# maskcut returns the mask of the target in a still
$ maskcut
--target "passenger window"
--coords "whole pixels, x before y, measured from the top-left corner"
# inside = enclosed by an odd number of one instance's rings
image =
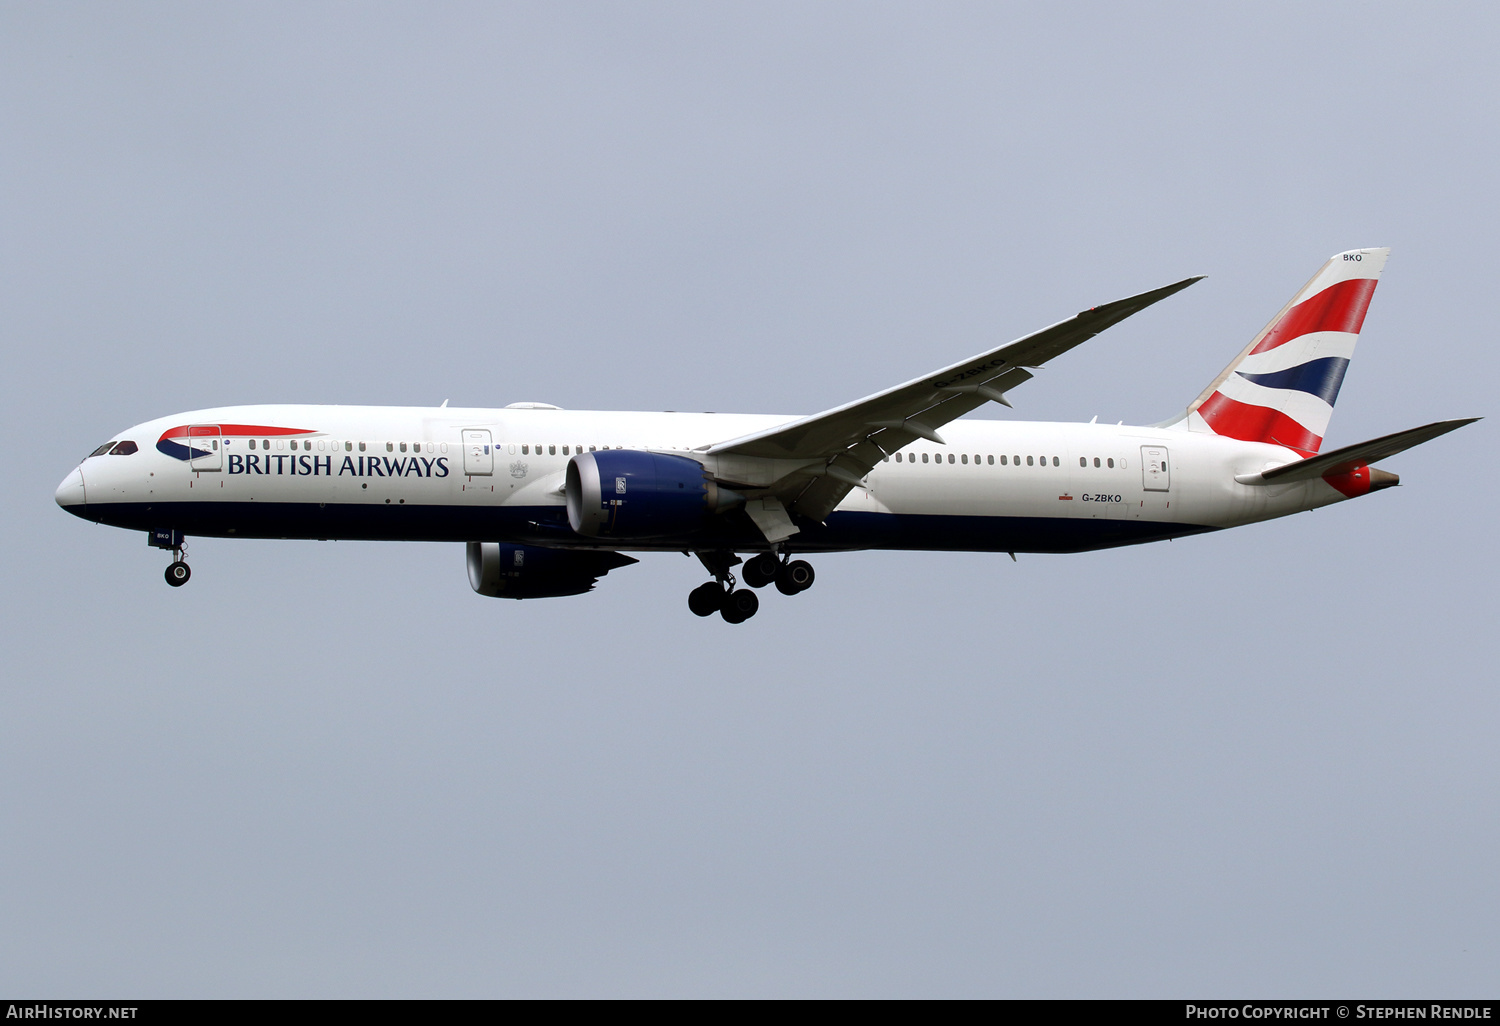
[[[994,456],[990,454],[987,458],[987,464],[993,466],[995,462]]]
[[[569,446],[565,444],[562,448],[562,454],[565,456],[569,455]]]
[[[1093,466],[1098,469],[1101,465],[1100,458],[1095,457],[1093,460]]]
[[[348,441],[344,442],[344,448],[347,453],[353,451],[353,443]]]
[[[528,455],[530,447],[529,444],[522,444],[521,451],[523,455]]]
[[[367,448],[366,442],[362,441],[359,444],[359,452],[365,452]]]
[[[556,455],[556,446],[551,444],[548,448],[549,455]]]
[[[949,464],[955,464],[955,458],[954,454],[949,453],[947,458]]]
[[[1031,455],[1026,457],[1028,467],[1034,465],[1034,459]]]
[[[967,465],[969,461],[969,458],[967,454],[963,454],[961,460],[963,464]]]
[[[1109,458],[1107,461],[1107,466],[1112,469],[1114,468],[1115,462],[1113,458]]]
[[[386,442],[386,452],[394,452],[394,443],[390,442]]]
[[[1052,464],[1055,468],[1060,466],[1060,458],[1055,455],[1052,459]]]
[[[924,452],[922,455],[922,462],[925,464],[929,462],[929,454]]]
[[[256,440],[252,439],[248,439],[248,448],[252,450],[256,449]]]
[[[590,445],[588,448],[589,452],[593,452],[597,451],[595,445]]]
[[[399,444],[399,451],[403,453],[407,452],[407,445],[404,441]]]
[[[1087,457],[1079,457],[1079,463],[1080,467],[1087,467]]]

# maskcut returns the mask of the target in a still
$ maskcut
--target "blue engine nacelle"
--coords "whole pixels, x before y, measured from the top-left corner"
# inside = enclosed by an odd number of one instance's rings
[[[469,579],[474,591],[485,596],[518,599],[557,597],[587,593],[609,570],[639,562],[632,557],[613,552],[576,551],[505,543],[469,542],[466,554]]]
[[[576,454],[567,465],[565,491],[568,516],[571,529],[584,536],[640,540],[666,537],[696,530],[711,515],[744,500],[739,494],[720,487],[701,464],[688,457],[634,450],[608,450]]]

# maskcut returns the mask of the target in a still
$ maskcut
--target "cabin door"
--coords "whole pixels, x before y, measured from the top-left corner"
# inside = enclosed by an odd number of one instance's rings
[[[1167,448],[1156,446],[1141,446],[1143,485],[1144,491],[1168,492],[1170,487],[1169,454]]]
[[[462,433],[463,443],[463,471],[466,476],[489,476],[493,474],[494,462],[494,454],[490,431],[482,429],[464,429]]]
[[[219,425],[193,425],[188,428],[187,444],[190,451],[190,467],[193,472],[212,472],[221,471],[223,466],[222,433]]]

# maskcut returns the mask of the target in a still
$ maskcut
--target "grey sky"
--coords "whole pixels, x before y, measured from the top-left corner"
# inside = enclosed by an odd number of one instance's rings
[[[844,402],[1100,303],[1200,272],[1209,279],[1068,355],[1013,396],[1020,418],[1154,422],[1181,410],[1329,254],[1351,247],[1394,247],[1328,437],[1340,445],[1440,418],[1493,413],[1497,83],[1493,5],[752,5],[4,4],[0,6],[0,388],[7,470],[0,611],[0,992],[75,996],[924,995],[1071,996],[1494,996],[1500,984],[1500,822],[1492,420],[1387,462],[1405,486],[1309,515],[1181,542],[1070,557],[866,553],[819,557],[817,586],[737,628],[689,615],[684,596],[704,575],[682,556],[651,556],[578,598],[509,604],[471,593],[458,546],[197,540],[190,586],[172,591],[139,535],[84,524],[54,507],[52,489],[80,457],[127,425],[178,410],[234,402],[396,403],[809,412]]]

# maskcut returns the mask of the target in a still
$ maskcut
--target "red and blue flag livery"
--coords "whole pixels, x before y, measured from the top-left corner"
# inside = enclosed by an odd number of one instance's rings
[[[1282,445],[1308,457],[1318,453],[1389,249],[1369,249],[1341,253],[1330,259],[1188,410],[1188,427],[1242,440]]]
[[[156,442],[157,451],[180,461],[211,459],[218,452],[225,438],[249,438],[280,439],[314,435],[313,431],[307,429],[245,424],[194,424],[174,426],[163,432]]]
[[[1382,248],[1341,252],[1326,263],[1209,387],[1174,420],[1151,426],[975,420],[964,415],[1008,399],[1035,371],[1113,325],[1196,282],[1192,278],[1098,307],[950,366],[812,416],[574,411],[520,402],[501,409],[326,406],[240,406],[182,413],[137,425],[95,450],[57,488],[56,502],[80,518],[146,533],[149,544],[177,553],[165,576],[176,587],[190,577],[182,550],[188,536],[462,542],[471,586],[480,595],[523,599],[583,594],[603,575],[637,561],[625,552],[692,552],[713,577],[689,594],[691,611],[741,623],[758,609],[757,590],[773,583],[786,596],[808,589],[815,575],[804,555],[861,549],[1075,552],[1175,538],[1275,518],[1355,498],[1398,483],[1375,463],[1470,422],[1449,419],[1325,452],[1330,418],[1388,251]]]

